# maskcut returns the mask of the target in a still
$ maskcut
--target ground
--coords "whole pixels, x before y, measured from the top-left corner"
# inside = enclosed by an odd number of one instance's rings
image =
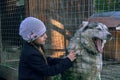
[[[116,62],[106,62],[108,63],[105,62],[104,66],[103,64],[103,69],[101,74],[102,76],[101,75],[102,79],[103,80],[120,80],[120,63]]]

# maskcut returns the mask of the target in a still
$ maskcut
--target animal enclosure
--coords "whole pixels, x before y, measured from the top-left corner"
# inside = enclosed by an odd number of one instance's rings
[[[108,23],[107,22],[105,23],[108,27],[110,31],[112,34],[112,40],[107,42],[105,45],[103,56],[104,64],[105,64],[103,70],[104,73],[106,69],[109,65],[116,63],[113,66],[119,65],[120,57],[120,36],[120,32],[118,28],[116,31],[116,27],[119,27],[120,17],[119,10],[120,12],[120,1],[118,0],[0,0],[0,60],[2,67],[0,67],[0,72],[1,70],[0,76],[6,79],[7,80],[9,79],[14,80],[15,76],[17,76],[18,75],[14,75],[15,71],[17,71],[19,59],[20,51],[22,47],[23,42],[24,42],[18,34],[20,22],[26,17],[29,16],[33,16],[38,18],[42,20],[45,24],[47,28],[47,31],[48,39],[46,42],[45,48],[46,50],[46,54],[51,56],[54,57],[62,57],[66,51],[66,49],[69,43],[69,41],[79,27],[82,22],[83,21],[88,20],[92,21],[94,20],[90,20],[90,18],[96,18],[100,20],[95,20],[95,21],[102,22],[108,21],[106,18],[111,18]],[[117,74],[111,78],[113,70],[109,68],[109,75],[103,76],[103,80],[119,80],[120,78],[116,75],[119,75],[119,72],[115,73]],[[13,69],[13,74],[12,74],[8,76],[6,72],[7,71],[12,72]],[[107,23],[116,24],[111,26]],[[5,66],[4,71],[3,70],[3,66]],[[103,15],[104,12],[109,12],[104,14]],[[9,68],[9,70],[5,69]]]

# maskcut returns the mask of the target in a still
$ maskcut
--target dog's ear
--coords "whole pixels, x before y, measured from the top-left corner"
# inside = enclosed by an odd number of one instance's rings
[[[78,31],[83,32],[85,30],[87,30],[85,29],[89,26],[87,26],[89,22],[87,21],[83,21],[81,25],[80,26],[80,30]]]
[[[83,21],[82,23],[83,27],[87,26],[89,22],[87,21]]]
[[[89,28],[93,28],[97,26],[99,24],[96,22],[91,22],[88,24]]]

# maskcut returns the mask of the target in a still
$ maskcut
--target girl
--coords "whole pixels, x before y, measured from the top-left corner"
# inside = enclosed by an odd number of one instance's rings
[[[45,51],[43,47],[43,45],[44,45],[47,38],[47,36],[45,32],[46,32],[46,28],[43,22],[40,20],[34,17],[28,17],[26,18],[21,22],[19,30],[19,34],[23,39],[24,41],[25,39],[25,43],[21,52],[21,54],[19,64],[19,74],[18,76],[19,80],[49,80],[49,76],[53,76],[63,72],[67,69],[71,67],[72,66],[72,62],[76,59],[76,55],[75,55],[74,51],[72,51],[65,57],[67,58],[56,58],[46,57],[44,53],[45,53]]]

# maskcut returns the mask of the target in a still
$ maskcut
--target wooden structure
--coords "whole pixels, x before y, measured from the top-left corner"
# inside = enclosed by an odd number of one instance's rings
[[[116,30],[116,27],[118,27],[120,23],[120,19],[119,18],[111,17],[96,17],[94,18],[89,18],[88,21],[94,21],[103,23],[108,26],[110,33],[111,31],[112,36],[112,40],[107,42],[105,45],[104,50],[104,56],[103,54],[104,59],[110,59],[119,61],[120,59],[120,30]]]

